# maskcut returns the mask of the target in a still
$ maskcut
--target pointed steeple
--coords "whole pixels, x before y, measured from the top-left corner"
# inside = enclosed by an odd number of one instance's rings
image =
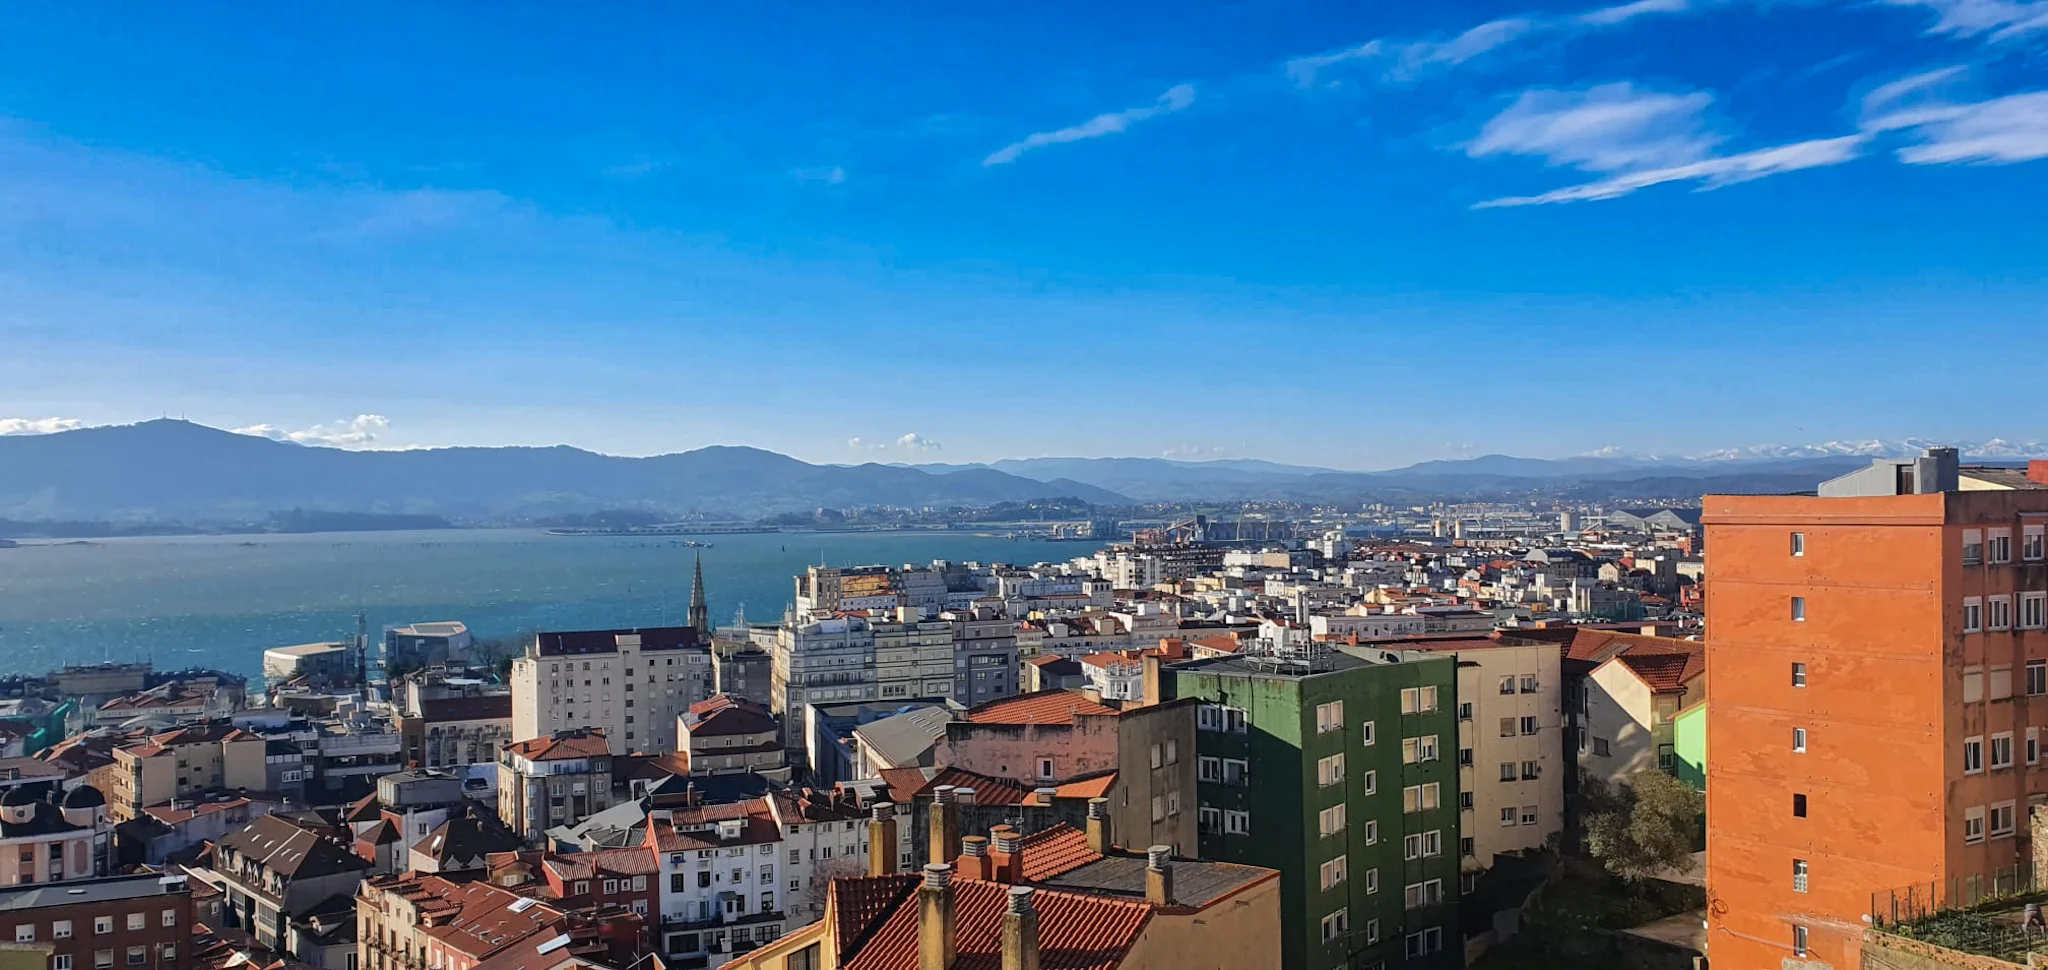
[[[704,591],[701,552],[696,554],[692,585],[691,597],[688,613],[688,624],[695,629],[701,638],[708,641],[712,633]]]

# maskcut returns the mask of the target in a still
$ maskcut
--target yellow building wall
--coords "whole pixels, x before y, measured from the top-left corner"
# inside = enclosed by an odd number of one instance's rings
[[[1118,970],[1277,970],[1281,967],[1279,878],[1275,875],[1195,912],[1183,915],[1156,911]]]

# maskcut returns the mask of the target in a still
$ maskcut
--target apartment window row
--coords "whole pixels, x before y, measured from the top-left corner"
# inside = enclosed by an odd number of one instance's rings
[[[1509,675],[1500,677],[1499,684],[1499,695],[1513,695],[1518,692],[1524,694],[1532,694],[1539,693],[1540,681],[1536,675]]]
[[[1967,597],[1963,600],[1962,617],[1962,629],[1963,633],[2000,632],[2014,629],[2027,630],[2048,628],[2048,591],[2030,591],[2019,594],[2017,615],[2014,609],[2014,596],[2001,594],[1984,597]]]
[[[1531,826],[1539,824],[1540,818],[1539,808],[1535,806],[1523,806],[1519,810],[1512,805],[1501,809],[1499,817],[1501,827],[1513,827],[1518,825]]]
[[[1504,738],[1512,738],[1518,735],[1527,736],[1539,734],[1538,718],[1534,716],[1524,716],[1519,718],[1513,717],[1504,717],[1499,719],[1500,736]]]
[[[1404,715],[1431,713],[1438,709],[1438,688],[1434,686],[1413,688],[1404,688],[1401,692],[1401,708]]]
[[[1504,762],[1500,764],[1499,781],[1504,782],[1536,780],[1541,777],[1541,764],[1537,761],[1523,761],[1518,764],[1514,762]]]
[[[1408,738],[1403,740],[1403,764],[1415,764],[1439,760],[1440,755],[1438,737],[1433,735]]]
[[[1245,710],[1240,708],[1214,704],[1203,704],[1197,708],[1197,730],[1227,733],[1247,733],[1249,728]]]
[[[1962,557],[1964,565],[1979,565],[1987,562],[1995,566],[2013,562],[2013,532],[2009,527],[1988,530],[1970,529],[1962,532]],[[2044,532],[2048,532],[2048,524],[2023,526],[2020,544],[2020,557],[2022,561],[2039,562],[2044,560],[2044,553],[2048,553],[2048,541],[2044,541]]]
[[[1976,844],[1986,841],[1987,818],[1990,839],[2012,838],[2016,830],[2016,802],[2008,800],[1987,806],[1973,806],[1965,809],[1963,839],[1966,844]]]
[[[1434,810],[1440,807],[1440,784],[1435,782],[1405,787],[1403,791],[1403,804],[1405,813]]]

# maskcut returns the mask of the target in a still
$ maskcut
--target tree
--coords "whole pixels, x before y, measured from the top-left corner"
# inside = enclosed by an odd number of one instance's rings
[[[1590,854],[1601,861],[1607,870],[1631,884],[1664,872],[1682,874],[1692,870],[1695,833],[1704,810],[1703,796],[1667,773],[1651,770],[1633,775],[1626,786],[1614,791],[1590,781],[1585,792],[1588,808],[1585,824],[1585,841]]]

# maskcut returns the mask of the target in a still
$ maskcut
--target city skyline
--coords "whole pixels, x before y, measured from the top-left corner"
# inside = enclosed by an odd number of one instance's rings
[[[1250,458],[1354,470],[1473,455],[1697,454],[1769,443],[2041,436],[2009,425],[1999,388],[2027,386],[2025,356],[1998,352],[2038,332],[2048,147],[2048,13],[2039,2],[1637,2],[1350,10],[1314,3],[1154,12],[1081,6],[878,16],[827,10],[772,22],[748,13],[460,16],[450,8],[364,6],[330,22],[296,9],[277,21],[207,5],[113,17],[74,7],[9,10],[0,97],[0,430],[129,422],[168,413],[285,438],[372,447],[571,443],[610,454],[651,454],[736,442],[816,461],[970,462],[1031,454]],[[1228,416],[1200,424],[1167,418],[1190,407]]]

